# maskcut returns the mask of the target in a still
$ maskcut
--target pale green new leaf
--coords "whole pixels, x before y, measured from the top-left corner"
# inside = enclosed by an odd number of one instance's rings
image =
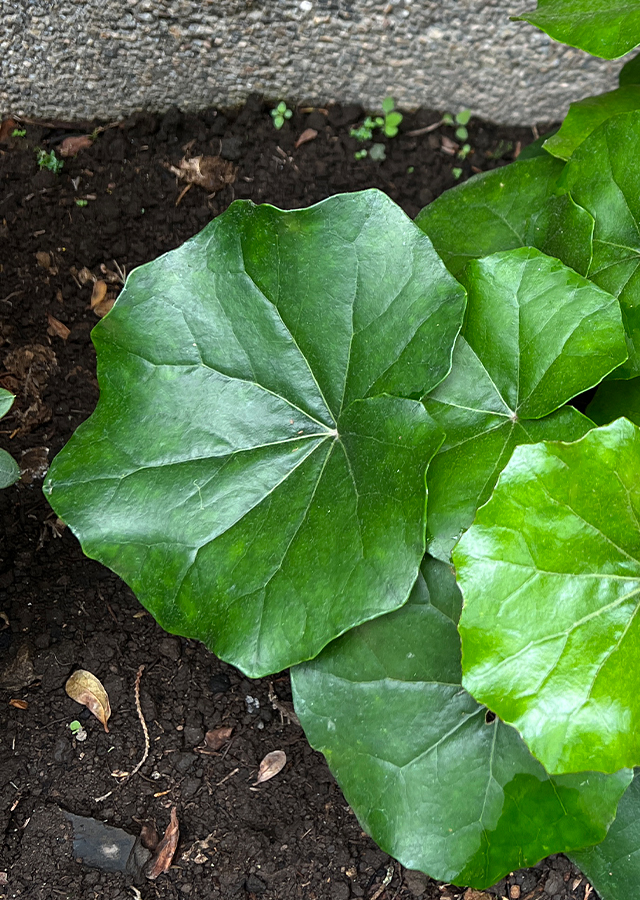
[[[599,383],[606,374],[616,368],[627,354],[618,301],[568,268],[533,249],[519,249],[471,262],[459,277],[469,293],[464,327],[456,343],[451,374],[422,401],[447,437],[430,466],[427,529],[429,553],[447,561],[457,539],[472,522],[476,509],[487,500],[515,445],[546,440],[574,441],[594,425],[574,409],[559,407],[578,394]]]
[[[619,116],[606,122],[582,144],[566,167],[561,183],[579,205],[587,210],[595,221],[593,240],[593,257],[588,274],[589,279],[616,296],[620,301],[630,359],[615,372],[615,378],[629,378],[640,374],[640,168],[637,163],[640,156],[640,112],[634,112]]]
[[[20,470],[18,465],[11,455],[3,449],[0,449],[0,489],[12,485],[20,476]],[[10,392],[4,389],[0,388],[0,419],[8,412],[12,405],[14,400],[14,395]]]
[[[591,432],[574,444],[551,443],[517,447],[489,500],[452,553],[465,602],[460,627],[463,651],[463,684],[473,695],[518,729],[533,753],[551,773],[579,772],[590,768],[608,773],[640,762],[640,620],[637,615],[640,601],[640,430],[624,418]]]
[[[529,22],[549,35],[555,40],[586,51],[593,55],[608,59],[617,59],[640,44],[640,8],[635,0],[539,0],[535,11],[512,18]]]
[[[570,105],[570,109],[559,130],[545,141],[544,148],[551,154],[563,160],[569,160],[579,146],[604,122],[621,114],[640,109],[640,84],[631,84],[613,91],[586,98]]]
[[[496,719],[487,723],[486,712],[461,688],[460,651],[456,626],[461,600],[450,566],[428,560],[407,604],[400,610],[363,625],[329,645],[318,658],[291,670],[295,706],[310,743],[324,753],[331,769],[363,827],[381,847],[410,869],[421,869],[437,879],[484,889],[514,868],[533,864],[547,854],[595,843],[603,837],[632,774],[626,771],[612,776],[590,773],[551,779],[527,749],[515,730]]]
[[[457,277],[471,259],[478,259],[497,252],[528,246],[536,247],[549,255],[558,257],[567,265],[586,276],[591,258],[591,239],[593,224],[592,217],[567,197],[555,196],[558,180],[565,166],[559,161],[545,154],[475,176],[462,184],[447,191],[421,211],[416,218],[416,223],[431,239],[435,248],[451,272]]]
[[[634,779],[619,803],[616,818],[610,828],[604,841],[598,845],[569,855],[585,874],[600,896],[601,900],[629,900],[640,895],[640,775],[637,771]]]
[[[381,192],[337,196],[309,209],[289,212],[239,201],[184,246],[133,272],[112,311],[94,330],[101,395],[98,408],[53,463],[43,489],[58,514],[80,538],[84,551],[123,576],[166,630],[196,638],[251,676],[266,674],[311,657],[337,634],[406,602],[424,552],[425,468],[443,438],[417,398],[446,375],[465,303],[464,290],[453,280],[421,231]]]

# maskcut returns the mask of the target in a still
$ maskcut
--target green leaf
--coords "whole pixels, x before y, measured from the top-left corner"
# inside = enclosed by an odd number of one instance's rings
[[[8,452],[0,448],[0,489],[8,487],[17,481],[20,476],[20,470],[18,465]]]
[[[603,842],[596,846],[570,854],[572,859],[581,869],[595,888],[602,900],[628,900],[640,894],[640,775],[637,771],[634,779],[620,801],[616,817]]]
[[[377,843],[409,869],[420,869],[441,880],[484,888],[514,868],[533,864],[547,854],[594,843],[604,836],[620,796],[632,777],[629,771],[610,776],[592,773],[551,778],[533,758],[515,730],[497,720],[487,725],[486,712],[461,687],[459,640],[455,625],[460,611],[460,596],[450,567],[432,560],[426,563],[407,604],[402,609],[353,630],[328,646],[318,658],[291,670],[295,707],[311,745],[325,754],[330,767],[361,824]]]
[[[555,40],[586,51],[593,55],[608,59],[617,59],[640,44],[640,9],[634,0],[538,0],[536,11],[512,18],[529,22],[549,35]]]
[[[14,400],[14,395],[10,392],[4,389],[0,388],[0,419],[10,410]]]
[[[544,149],[543,146],[546,140],[554,134],[556,133],[557,129],[541,136],[523,148],[520,153],[517,159],[519,162],[541,156],[547,155],[547,153]]]
[[[640,427],[640,378],[636,378],[625,381],[608,381],[601,384],[586,411],[589,417],[598,425],[608,424],[618,418],[625,417]]]
[[[382,105],[382,109],[385,114],[390,114],[394,109],[394,97],[388,96],[383,100]]]
[[[588,274],[589,279],[619,298],[627,339],[629,359],[615,374],[615,378],[629,378],[640,374],[640,170],[637,162],[640,157],[640,113],[636,112],[619,116],[606,122],[582,144],[566,167],[562,180],[563,188],[569,191],[575,202],[588,211],[595,221],[593,239],[593,257]]]
[[[594,425],[574,409],[558,409],[568,400],[595,385],[624,358],[626,351],[619,307],[615,299],[558,262],[533,249],[519,249],[471,262],[459,278],[468,291],[468,305],[462,332],[456,343],[451,374],[423,400],[425,407],[446,434],[445,442],[430,465],[427,528],[429,553],[447,561],[458,538],[471,523],[477,508],[486,501],[516,445],[544,440],[576,440]]]
[[[586,98],[570,105],[570,109],[559,130],[544,142],[544,149],[552,155],[564,160],[569,160],[579,146],[604,122],[621,114],[640,109],[640,85],[632,84],[613,91]]]
[[[638,54],[625,64],[620,71],[619,76],[619,82],[621,88],[630,84],[640,84],[640,54]]]
[[[457,114],[455,118],[456,123],[462,126],[468,125],[471,117],[471,111],[468,109],[464,109]]]
[[[532,752],[551,773],[579,772],[590,768],[609,773],[640,760],[640,671],[635,662],[640,651],[639,610],[640,593],[640,430],[624,418],[592,432],[574,444],[540,444],[516,448],[488,503],[478,511],[474,525],[464,534],[453,555],[464,598],[464,609],[460,623],[463,651],[464,686],[477,698],[518,729]]]
[[[415,222],[431,239],[435,248],[453,275],[457,276],[470,259],[481,258],[496,252],[526,246],[534,246],[550,255],[558,256],[564,263],[586,275],[591,258],[591,235],[594,222],[589,214],[563,197],[555,197],[557,182],[564,168],[561,162],[546,154],[541,157],[516,162],[504,167],[473,177],[461,185],[448,190],[418,214]]]
[[[413,400],[446,375],[464,307],[464,291],[447,272],[425,237],[384,193],[371,191],[334,197],[310,209],[287,212],[239,201],[184,246],[133,272],[111,313],[94,330],[101,394],[98,408],[53,463],[44,489],[58,515],[79,535],[84,551],[121,575],[166,630],[199,639],[223,658],[256,677],[316,655],[327,642],[354,625],[401,605],[408,597],[424,551],[425,467],[443,438],[421,404]]]

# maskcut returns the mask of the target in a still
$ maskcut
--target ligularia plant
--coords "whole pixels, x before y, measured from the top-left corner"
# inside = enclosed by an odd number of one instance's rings
[[[620,89],[573,105],[561,129],[509,166],[476,177],[444,194],[411,221],[377,190],[334,197],[309,209],[288,212],[238,201],[182,247],[132,272],[114,308],[94,329],[101,394],[97,409],[54,461],[43,488],[54,509],[78,536],[86,553],[119,573],[166,630],[198,639],[249,676],[265,676],[290,666],[296,711],[312,745],[321,750],[364,828],[401,863],[452,883],[484,889],[514,869],[556,852],[569,852],[606,900],[626,900],[640,891],[640,787],[632,772],[640,760],[640,225],[640,65],[634,60],[622,70]],[[640,12],[614,0],[542,0],[528,19],[558,39],[613,59],[640,43]]]

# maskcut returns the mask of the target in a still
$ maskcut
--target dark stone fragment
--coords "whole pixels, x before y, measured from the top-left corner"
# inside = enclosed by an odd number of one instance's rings
[[[224,159],[231,161],[238,161],[242,155],[242,139],[238,137],[227,137],[222,139],[221,143],[220,156]]]
[[[209,681],[209,688],[212,693],[223,693],[229,690],[232,687],[230,678],[224,673],[219,673],[212,675]]]
[[[159,652],[164,656],[171,660],[176,661],[181,657],[181,648],[179,639],[168,637],[160,640],[158,646]]]
[[[195,754],[187,752],[182,753],[176,753],[172,761],[173,763],[173,767],[181,774],[185,774],[192,765],[193,765],[197,758]]]
[[[253,874],[249,874],[245,881],[245,889],[251,893],[262,893],[266,890],[267,886],[262,880]]]

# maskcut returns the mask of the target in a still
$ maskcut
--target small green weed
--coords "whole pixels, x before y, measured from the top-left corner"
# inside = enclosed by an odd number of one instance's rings
[[[457,154],[458,158],[462,160],[466,159],[472,149],[469,143],[465,143],[459,150]]]
[[[86,207],[88,203],[89,202],[85,199],[81,199],[77,198],[76,200],[75,198],[75,204],[79,207]]]
[[[22,137],[26,136],[26,129],[16,128],[14,128],[12,132],[12,137]]]
[[[368,154],[367,150],[363,148],[363,149],[359,150],[354,153],[354,157],[357,161],[358,160],[365,158]]]
[[[37,159],[37,163],[40,169],[46,169],[53,172],[55,174],[59,174],[63,168],[64,162],[63,160],[57,158],[54,150],[48,151],[48,152],[40,148],[36,148]]]
[[[280,101],[275,108],[271,110],[271,115],[273,119],[274,127],[279,130],[283,127],[285,121],[291,118],[293,114],[292,110],[289,109],[284,101]]]
[[[350,129],[350,136],[361,142],[367,141],[373,138],[374,129],[380,129],[386,137],[392,138],[396,136],[398,132],[398,127],[403,118],[401,113],[395,111],[393,97],[387,97],[382,101],[383,116],[367,116],[361,126]],[[356,156],[357,160],[366,155],[358,151]],[[374,159],[384,159],[384,156],[375,156],[371,154]]]
[[[459,180],[463,172],[463,169],[459,167],[456,167],[452,168],[452,174],[455,180]]]
[[[468,131],[466,127],[471,117],[471,111],[468,109],[464,109],[454,116],[448,113],[445,113],[442,118],[442,122],[445,124],[456,128],[455,135],[460,140],[465,142],[468,137]]]
[[[383,100],[382,107],[384,114],[383,132],[387,137],[391,138],[396,136],[398,132],[398,127],[403,118],[402,114],[396,111],[393,97],[388,97]]]

